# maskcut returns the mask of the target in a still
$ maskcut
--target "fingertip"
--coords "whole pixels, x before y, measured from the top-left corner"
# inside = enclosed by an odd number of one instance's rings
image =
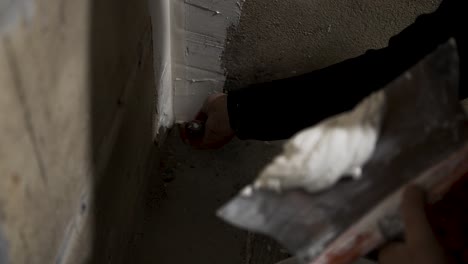
[[[421,244],[428,245],[435,249],[437,243],[433,234],[432,229],[428,221],[425,208],[426,204],[426,192],[420,187],[412,185],[407,187],[404,192],[401,206],[402,214],[405,225],[405,235],[408,246],[412,248],[418,248]]]

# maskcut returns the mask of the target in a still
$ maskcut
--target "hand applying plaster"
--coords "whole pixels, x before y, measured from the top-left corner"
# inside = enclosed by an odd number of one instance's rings
[[[227,95],[222,93],[217,93],[209,96],[206,100],[202,108],[196,117],[194,121],[189,123],[191,125],[195,125],[199,124],[203,126],[203,134],[198,137],[193,138],[189,136],[190,133],[186,126],[181,129],[182,138],[195,148],[204,149],[215,149],[220,148],[226,144],[234,138],[235,133],[230,126],[227,105]]]
[[[320,191],[336,183],[342,177],[350,175],[356,179],[360,177],[362,167],[371,156],[374,151],[378,138],[385,105],[385,93],[381,91],[371,95],[365,99],[352,110],[325,120],[313,127],[300,132],[285,145],[283,153],[264,169],[255,183],[253,187],[271,189],[279,191],[292,188],[303,188],[311,192]]]

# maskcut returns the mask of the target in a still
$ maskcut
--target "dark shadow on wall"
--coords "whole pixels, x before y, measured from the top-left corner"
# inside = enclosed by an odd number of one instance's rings
[[[148,176],[151,172],[155,153],[152,137],[153,104],[155,91],[153,70],[151,25],[146,0],[129,1],[125,0],[96,0],[90,2],[91,13],[90,70],[91,77],[90,92],[92,152],[94,171],[94,207],[90,209],[94,218],[92,255],[89,263],[103,264],[116,263],[131,263],[122,259],[138,235],[143,217],[144,197]]]

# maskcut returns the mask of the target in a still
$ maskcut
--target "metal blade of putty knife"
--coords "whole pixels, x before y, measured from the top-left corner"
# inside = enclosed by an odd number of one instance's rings
[[[386,97],[386,110],[380,136],[374,154],[364,167],[362,178],[358,180],[341,182],[329,189],[318,193],[312,194],[299,189],[280,193],[272,191],[258,189],[247,195],[240,194],[219,210],[218,215],[227,222],[244,229],[269,235],[281,243],[304,263],[329,263],[338,264],[347,263],[369,252],[394,236],[401,234],[403,227],[399,219],[398,208],[402,189],[410,183],[416,182],[424,187],[435,197],[447,191],[452,183],[468,170],[468,121],[457,100],[457,91],[459,83],[459,61],[455,42],[450,40],[390,84],[385,87]]]

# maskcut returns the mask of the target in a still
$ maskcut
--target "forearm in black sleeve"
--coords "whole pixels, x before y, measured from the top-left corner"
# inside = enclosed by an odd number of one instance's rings
[[[228,107],[231,126],[236,132],[238,137],[242,139],[275,140],[288,138],[300,130],[313,125],[327,117],[352,109],[357,103],[372,92],[381,88],[394,79],[449,38],[449,34],[441,22],[442,16],[436,12],[432,14],[419,17],[416,22],[391,39],[388,47],[378,50],[372,50],[356,58],[350,59],[323,69],[299,76],[275,81],[251,85],[241,90],[233,91],[228,94]]]

